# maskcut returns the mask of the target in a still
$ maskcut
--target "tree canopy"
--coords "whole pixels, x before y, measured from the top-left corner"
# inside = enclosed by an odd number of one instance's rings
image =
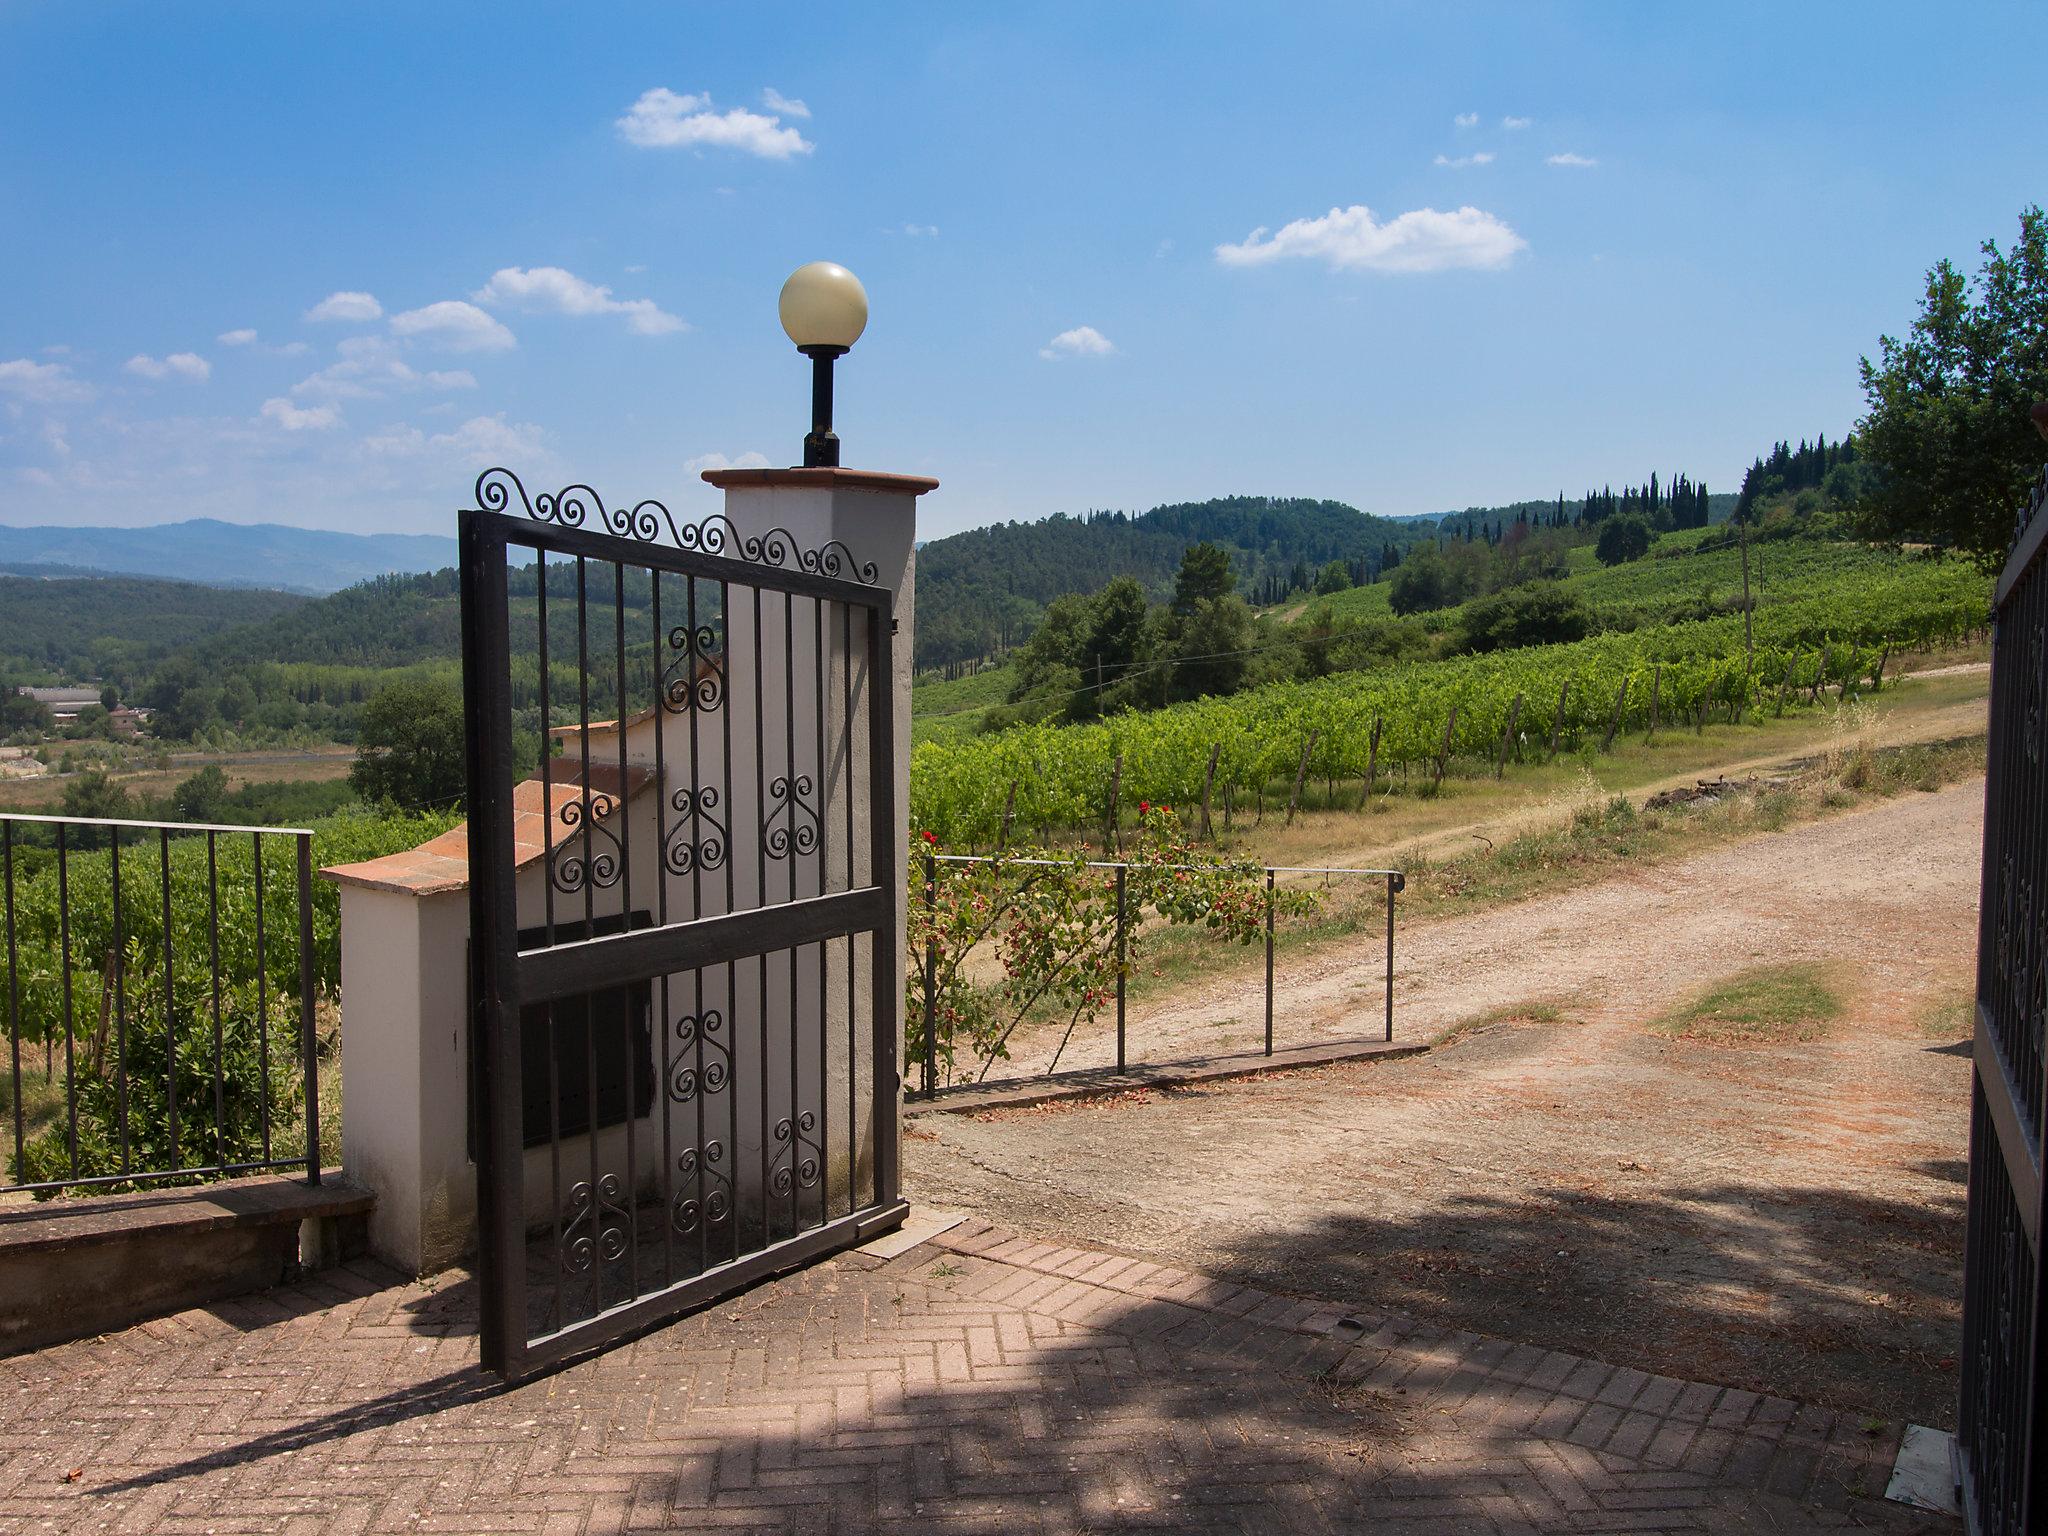
[[[1896,542],[1926,540],[1973,554],[1988,566],[2002,561],[2010,545],[2016,516],[2042,466],[2042,445],[2028,417],[2032,404],[2048,396],[2048,217],[2034,204],[2021,212],[2019,238],[2009,252],[1987,239],[1979,272],[1969,278],[1944,258],[1928,272],[1919,312],[1904,338],[1881,336],[1877,360],[1864,358],[1860,373],[1869,411],[1859,426],[1858,445],[1885,473],[1863,496],[1862,517],[1871,536]]]
[[[358,738],[358,756],[350,775],[350,784],[367,802],[390,802],[410,811],[459,805],[465,792],[464,743],[465,720],[460,697],[453,688],[431,683],[400,681],[383,686],[364,706]]]

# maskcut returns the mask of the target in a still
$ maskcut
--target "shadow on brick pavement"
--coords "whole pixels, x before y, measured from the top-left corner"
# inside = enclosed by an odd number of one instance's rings
[[[1117,1255],[1053,1246],[969,1222],[889,1262],[853,1253],[768,1283],[549,1376],[506,1391],[477,1369],[472,1284],[417,1285],[370,1264],[329,1271],[290,1287],[0,1363],[0,1524],[9,1529],[319,1533],[398,1531],[1234,1532],[1895,1531],[1952,1531],[1954,1523],[1879,1502],[1894,1445],[1829,1412],[1231,1284]]]

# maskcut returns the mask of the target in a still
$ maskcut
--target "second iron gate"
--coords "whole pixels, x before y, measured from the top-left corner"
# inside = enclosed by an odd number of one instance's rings
[[[2048,778],[2048,472],[2044,475],[2020,521],[2018,539],[1996,589],[1975,1025],[1957,1467],[1969,1529],[1984,1536],[2018,1536],[2048,1527],[2048,1291],[2042,1272],[2044,1090],[2048,1090]]]
[[[509,472],[489,471],[460,522],[470,815],[473,1145],[478,1177],[483,1364],[515,1379],[901,1222],[896,1159],[901,968],[897,897],[904,861],[893,808],[892,594],[842,546],[805,550],[784,532],[744,535],[723,518],[679,527],[659,503],[609,509],[585,486],[532,498]]]

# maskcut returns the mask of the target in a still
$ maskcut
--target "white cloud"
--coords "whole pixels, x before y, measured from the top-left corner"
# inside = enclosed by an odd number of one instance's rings
[[[378,458],[409,458],[445,456],[478,468],[509,462],[529,464],[548,459],[543,429],[533,424],[508,422],[503,414],[474,417],[447,432],[428,435],[417,427],[402,422],[362,438],[362,448]]]
[[[643,148],[729,148],[777,161],[813,151],[814,146],[795,129],[783,125],[777,117],[758,114],[740,107],[713,113],[709,95],[681,95],[660,86],[645,92],[615,124],[622,138]]]
[[[397,343],[380,336],[351,337],[338,347],[343,359],[301,380],[291,391],[292,397],[330,400],[381,398],[393,392],[425,388],[441,390],[475,388],[477,380],[468,370],[418,372],[402,359]]]
[[[1043,359],[1052,360],[1073,357],[1110,355],[1116,351],[1114,345],[1100,332],[1091,326],[1082,325],[1060,333],[1052,338],[1039,354]]]
[[[91,399],[94,393],[90,386],[74,378],[66,366],[55,363],[36,363],[26,358],[0,362],[0,393],[42,404],[73,403]]]
[[[1502,119],[1501,127],[1509,131],[1518,131],[1526,129],[1531,126],[1533,119],[1528,117],[1506,116]]]
[[[429,449],[454,455],[478,467],[510,461],[529,461],[545,455],[543,430],[535,424],[508,423],[502,413],[472,418],[450,432],[432,436],[426,441]]]
[[[1475,112],[1458,113],[1453,120],[1455,126],[1461,129],[1468,129],[1476,126],[1479,122],[1479,114]]]
[[[517,344],[513,333],[495,318],[468,302],[451,300],[438,302],[394,315],[390,323],[392,333],[397,336],[422,339],[454,351],[497,351],[510,349]]]
[[[264,402],[260,410],[261,417],[274,422],[282,429],[289,432],[330,429],[340,424],[341,419],[338,407],[332,404],[302,408],[283,398],[273,398]]]
[[[127,372],[152,380],[162,380],[173,376],[191,382],[202,382],[210,377],[211,368],[208,361],[192,352],[171,354],[161,360],[143,353],[131,357],[124,366]]]
[[[216,339],[221,345],[232,347],[240,347],[254,344],[258,339],[258,332],[251,328],[241,328],[220,333]]]
[[[902,233],[912,238],[935,238],[940,234],[937,225],[926,224],[906,223],[902,228]]]
[[[1456,169],[1487,165],[1493,162],[1496,157],[1493,152],[1479,151],[1469,155],[1453,158],[1440,153],[1434,157],[1434,165]]]
[[[1548,156],[1545,163],[1552,166],[1570,168],[1591,168],[1598,165],[1598,159],[1569,152],[1565,152]]]
[[[683,463],[685,473],[696,475],[708,470],[769,468],[771,463],[766,456],[756,451],[746,451],[734,458],[729,458],[723,453],[711,452],[692,457]]]
[[[770,112],[793,118],[808,119],[813,115],[805,102],[786,97],[771,86],[762,91],[762,103]]]
[[[337,291],[305,312],[304,318],[309,321],[367,322],[380,318],[384,312],[378,301],[370,294],[358,291]]]
[[[625,316],[631,329],[642,335],[662,335],[686,329],[685,322],[646,299],[615,300],[609,287],[588,282],[562,268],[550,266],[525,269],[510,267],[498,270],[484,287],[472,295],[477,302],[573,316],[616,314]]]
[[[1461,269],[1496,269],[1504,266],[1528,244],[1498,217],[1468,205],[1448,213],[1429,208],[1407,212],[1381,224],[1364,205],[1353,205],[1316,218],[1295,220],[1271,234],[1262,226],[1240,243],[1216,246],[1216,259],[1225,266],[1248,267],[1294,258],[1322,260],[1334,270],[1411,273]]]

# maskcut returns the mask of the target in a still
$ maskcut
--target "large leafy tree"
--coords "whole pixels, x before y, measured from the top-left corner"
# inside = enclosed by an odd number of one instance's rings
[[[2021,212],[2019,238],[2009,252],[1986,240],[1980,270],[1970,278],[1945,259],[1929,271],[1918,317],[1904,338],[1880,337],[1878,359],[1864,358],[1861,372],[1869,410],[1858,429],[1859,449],[1884,472],[1863,500],[1866,531],[1887,541],[1926,540],[1969,552],[1990,566],[2000,562],[2009,548],[2017,512],[2042,465],[2042,446],[2028,418],[2032,406],[2048,395],[2048,219],[2037,204]]]
[[[358,756],[349,776],[352,787],[368,802],[390,802],[407,809],[445,808],[460,803],[465,791],[464,744],[465,721],[460,697],[452,687],[421,682],[397,682],[384,686],[364,706],[358,736]]]

